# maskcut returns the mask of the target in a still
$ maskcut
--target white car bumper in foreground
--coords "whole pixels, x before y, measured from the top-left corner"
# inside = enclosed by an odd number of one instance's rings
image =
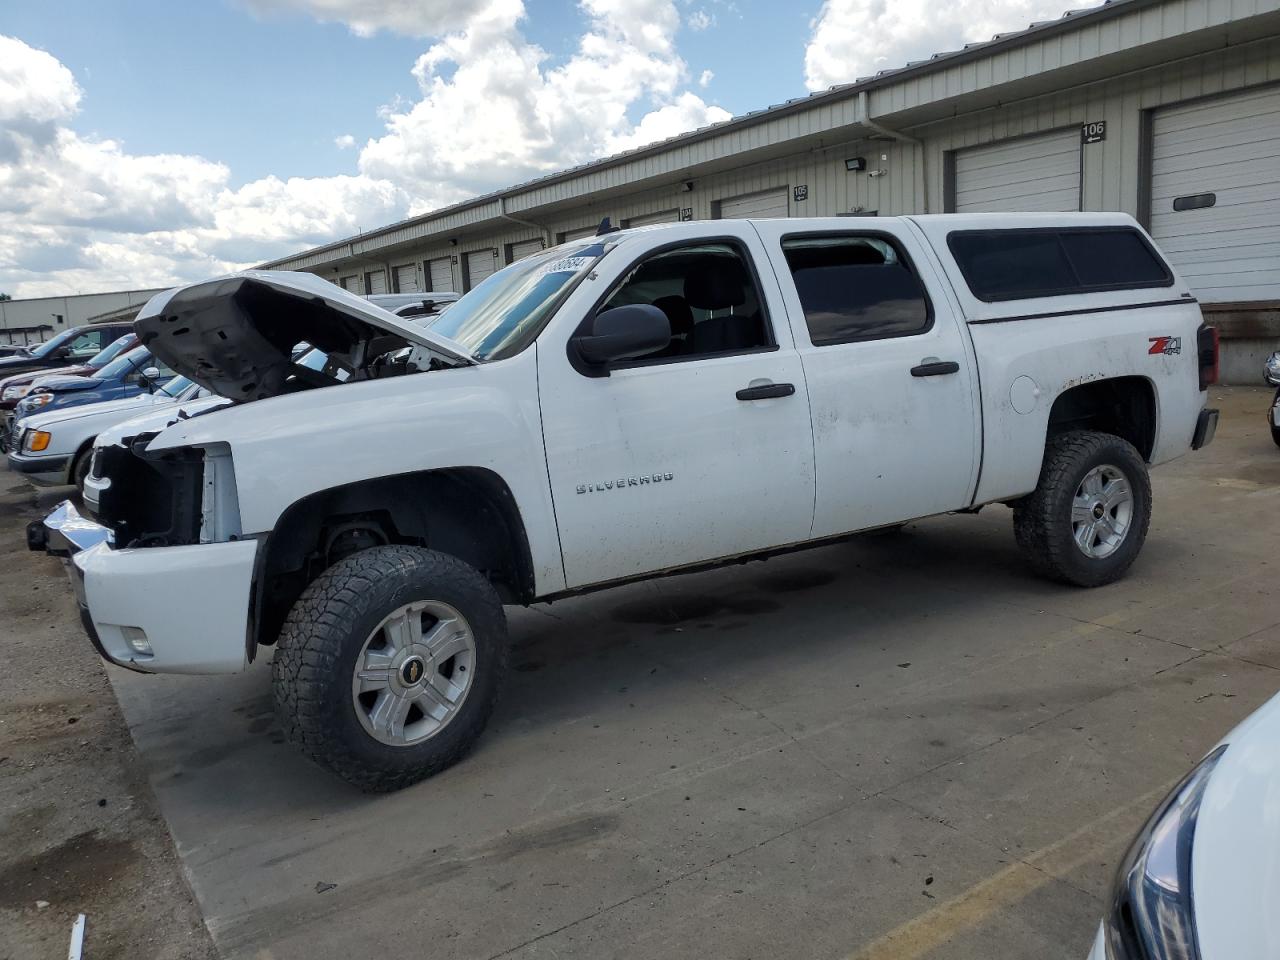
[[[63,504],[28,536],[30,547],[64,557],[90,639],[105,658],[121,666],[145,672],[199,674],[235,673],[247,665],[247,628],[257,541],[249,540],[186,546],[112,549],[107,529],[79,516],[69,502]]]

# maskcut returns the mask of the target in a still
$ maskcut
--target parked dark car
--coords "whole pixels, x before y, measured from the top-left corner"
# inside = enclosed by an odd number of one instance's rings
[[[133,332],[132,323],[114,323],[76,327],[65,330],[43,343],[8,356],[0,356],[0,377],[32,370],[50,370],[84,363],[121,337]]]
[[[121,354],[139,345],[136,334],[130,332],[111,342],[103,349],[82,364],[74,364],[54,369],[42,368],[8,375],[0,379],[0,410],[11,410],[18,401],[29,393],[34,381],[53,372],[68,375],[91,375]]]
[[[8,447],[11,413],[18,402],[31,392],[36,381],[51,375],[50,370],[43,368],[10,375],[0,379],[0,451],[7,451]],[[131,332],[117,339],[83,364],[63,367],[56,370],[56,375],[79,376],[91,376],[122,354],[138,346],[137,335]]]
[[[84,404],[130,397],[145,392],[153,392],[175,375],[165,364],[154,360],[149,350],[143,347],[137,347],[127,353],[119,356],[91,376],[48,375],[37,380],[31,393],[19,401],[12,415],[13,423],[37,411],[50,411]]]

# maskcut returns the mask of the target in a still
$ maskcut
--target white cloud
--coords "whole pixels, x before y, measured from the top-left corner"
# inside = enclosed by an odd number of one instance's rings
[[[705,30],[714,25],[716,21],[714,15],[709,13],[703,9],[698,9],[690,14],[687,20],[687,24],[691,30],[698,31]]]
[[[820,90],[886,69],[901,67],[909,61],[923,59],[935,53],[958,49],[966,43],[988,40],[998,33],[1020,30],[1037,21],[1057,18],[1066,8],[1096,5],[1072,0],[954,0],[942,5],[925,0],[898,0],[890,5],[881,0],[826,0],[813,22],[805,57],[805,78],[809,90]]]
[[[16,135],[22,135],[46,142],[55,134],[57,124],[70,118],[77,110],[82,94],[70,70],[47,52],[33,48],[15,38],[0,35],[0,138],[7,140]]]
[[[729,113],[680,88],[688,73],[674,47],[680,17],[672,0],[580,0],[589,23],[574,53],[563,64],[547,66],[547,53],[525,39],[518,26],[525,12],[521,0],[495,0],[486,10],[472,18],[464,29],[444,37],[420,56],[413,70],[423,96],[414,104],[385,112],[387,134],[369,142],[360,153],[360,171],[367,176],[389,180],[415,194],[415,212],[614,152],[728,118]],[[650,108],[633,122],[632,111]]]
[[[698,83],[700,87],[705,88],[709,86],[714,77],[713,71],[709,69],[704,69],[699,77]]]
[[[236,187],[227,165],[191,154],[132,154],[117,140],[83,136],[72,127],[83,92],[59,60],[16,39],[0,36],[0,235],[0,290],[22,297],[81,291],[168,285],[212,276],[386,224],[391,221],[551,171],[663,139],[730,116],[688,89],[689,69],[674,47],[681,20],[673,0],[579,0],[586,24],[573,53],[556,64],[519,29],[526,12],[521,0],[463,0],[455,5],[346,2],[339,0],[249,0],[258,11],[291,9],[342,21],[358,32],[383,28],[414,32],[455,21],[461,24],[430,45],[413,66],[420,98],[381,109],[385,132],[360,146],[350,133],[334,138],[336,147],[357,150],[356,169],[347,175],[309,178],[270,176]]]
[[[248,8],[261,15],[301,13],[322,21],[343,23],[355,34],[366,37],[383,30],[411,36],[432,37],[457,29],[491,5],[491,0],[245,0]]]

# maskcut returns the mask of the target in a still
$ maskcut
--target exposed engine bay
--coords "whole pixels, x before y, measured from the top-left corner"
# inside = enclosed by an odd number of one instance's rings
[[[235,402],[252,401],[311,388],[412,373],[474,362],[459,345],[428,333],[422,324],[400,318],[311,274],[259,272],[243,274],[179,288],[151,299],[134,323],[141,341],[156,357],[200,385]],[[298,348],[309,344],[327,361],[319,365],[298,362],[307,355]]]

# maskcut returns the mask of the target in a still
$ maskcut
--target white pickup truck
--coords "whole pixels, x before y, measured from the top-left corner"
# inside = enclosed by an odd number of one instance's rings
[[[143,343],[175,370],[236,403],[98,449],[94,465],[97,524],[65,505],[29,532],[32,547],[65,555],[92,641],[110,662],[150,673],[238,672],[271,645],[276,705],[286,730],[307,754],[366,790],[396,789],[452,764],[481,734],[508,664],[504,604],[527,604],[619,583],[789,550],[937,514],[1002,502],[1013,507],[1016,538],[1033,570],[1068,583],[1091,587],[1122,576],[1142,547],[1152,510],[1147,469],[1210,442],[1218,416],[1204,407],[1218,346],[1191,293],[1132,219],[1118,213],[696,222],[602,233],[520,261],[488,278],[427,328],[403,321],[313,275],[253,271],[157,295],[135,323]],[[330,358],[322,372],[289,361],[299,340],[314,344]]]

